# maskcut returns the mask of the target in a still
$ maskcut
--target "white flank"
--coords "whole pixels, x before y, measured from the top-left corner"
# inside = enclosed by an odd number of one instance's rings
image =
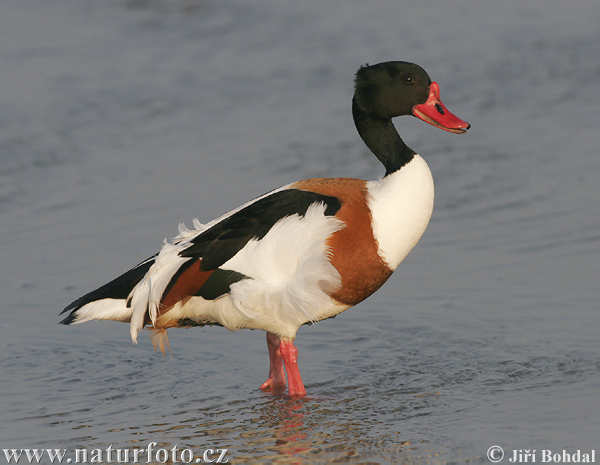
[[[430,220],[433,208],[434,198],[434,186],[432,176],[427,164],[419,155],[415,155],[414,159],[399,170],[377,181],[371,181],[367,183],[374,236],[378,243],[378,253],[391,269],[395,270],[417,243],[423,234]]]

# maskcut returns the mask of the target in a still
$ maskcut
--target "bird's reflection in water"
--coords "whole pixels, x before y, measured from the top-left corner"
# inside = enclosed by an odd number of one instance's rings
[[[241,454],[236,457],[240,460],[252,460],[252,455],[256,461],[257,449],[263,449],[262,459],[276,461],[277,457],[282,458],[296,458],[286,463],[303,463],[305,458],[303,453],[312,450],[310,427],[306,425],[305,419],[310,413],[310,405],[312,400],[308,398],[300,399],[293,399],[286,396],[268,396],[268,402],[256,407],[258,414],[253,421],[257,423],[258,429],[242,433],[241,436],[248,439],[246,446],[253,452],[248,456]]]

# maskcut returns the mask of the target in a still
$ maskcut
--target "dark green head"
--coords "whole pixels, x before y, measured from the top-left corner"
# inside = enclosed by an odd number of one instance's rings
[[[400,61],[391,61],[370,66],[366,65],[360,68],[356,74],[355,85],[355,99],[361,109],[372,116],[384,119],[390,119],[397,116],[413,114],[413,107],[426,102],[430,91],[431,80],[426,71],[416,64]]]

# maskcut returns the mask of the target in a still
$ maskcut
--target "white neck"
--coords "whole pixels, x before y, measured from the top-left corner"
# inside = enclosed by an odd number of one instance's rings
[[[421,238],[429,222],[433,210],[434,194],[434,188],[432,176],[427,164],[418,154],[411,161],[400,169],[378,181],[368,181],[367,186],[369,196],[368,201],[372,216],[372,224],[374,236],[378,243],[378,252],[381,257],[388,265],[391,270],[395,270]]]

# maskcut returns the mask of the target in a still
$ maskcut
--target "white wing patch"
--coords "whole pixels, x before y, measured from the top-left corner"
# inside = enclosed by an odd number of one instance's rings
[[[294,334],[299,326],[308,321],[315,321],[321,319],[320,310],[332,307],[332,301],[329,295],[341,286],[341,277],[330,261],[330,252],[326,244],[327,239],[335,232],[344,227],[344,223],[336,218],[325,214],[325,204],[314,204],[309,207],[304,216],[292,215],[278,221],[262,240],[252,240],[237,254],[222,266],[223,269],[232,269],[253,278],[235,283],[231,286],[231,299],[236,307],[253,322],[222,321],[223,326],[235,328],[251,325],[285,328],[294,328]]]

